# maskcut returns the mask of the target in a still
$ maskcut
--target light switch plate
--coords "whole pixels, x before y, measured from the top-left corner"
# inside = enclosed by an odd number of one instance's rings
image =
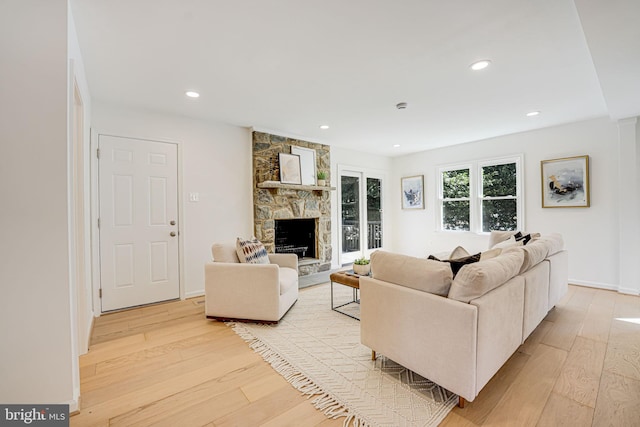
[[[192,202],[199,202],[199,193],[195,192],[191,192],[190,194],[189,192],[189,201]]]

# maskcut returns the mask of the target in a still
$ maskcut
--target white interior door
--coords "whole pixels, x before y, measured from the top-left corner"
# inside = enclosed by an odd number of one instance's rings
[[[98,139],[99,157],[99,210],[101,301],[102,312],[179,298],[179,285],[177,167],[177,144],[101,135]]]

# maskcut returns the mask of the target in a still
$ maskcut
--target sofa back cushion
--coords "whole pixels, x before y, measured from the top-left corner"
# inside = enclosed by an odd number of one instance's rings
[[[471,264],[463,266],[458,273],[452,283],[448,295],[449,298],[468,303],[470,301],[483,295],[508,281],[510,279],[518,274],[523,263],[524,255],[522,251],[518,250],[504,253],[497,257]]]
[[[506,249],[505,252],[520,251],[523,253],[524,259],[519,274],[522,274],[541,262],[547,257],[550,245],[545,241],[538,239],[524,246],[514,247]]]
[[[237,254],[236,247],[234,243],[214,243],[211,249],[214,262],[236,263],[240,262]]]
[[[448,295],[452,280],[452,272],[449,264],[437,261],[420,258],[378,250],[371,254],[371,268],[373,277],[376,279],[434,294],[444,296]]]

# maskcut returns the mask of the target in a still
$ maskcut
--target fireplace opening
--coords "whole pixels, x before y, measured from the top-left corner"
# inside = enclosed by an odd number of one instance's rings
[[[297,219],[275,220],[275,253],[295,253],[300,258],[316,258],[315,218],[308,219]]]

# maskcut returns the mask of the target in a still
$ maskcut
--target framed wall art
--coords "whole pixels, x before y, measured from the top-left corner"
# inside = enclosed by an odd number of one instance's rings
[[[541,161],[542,197],[542,208],[590,207],[589,164],[589,155],[578,156]]]
[[[281,183],[286,184],[302,184],[301,175],[300,156],[295,154],[279,153],[280,179]]]
[[[303,185],[316,185],[316,151],[313,149],[294,146],[291,146],[291,153],[300,156],[301,172],[301,180]]]
[[[414,176],[401,178],[402,209],[425,209],[424,198],[424,179],[423,175]]]

